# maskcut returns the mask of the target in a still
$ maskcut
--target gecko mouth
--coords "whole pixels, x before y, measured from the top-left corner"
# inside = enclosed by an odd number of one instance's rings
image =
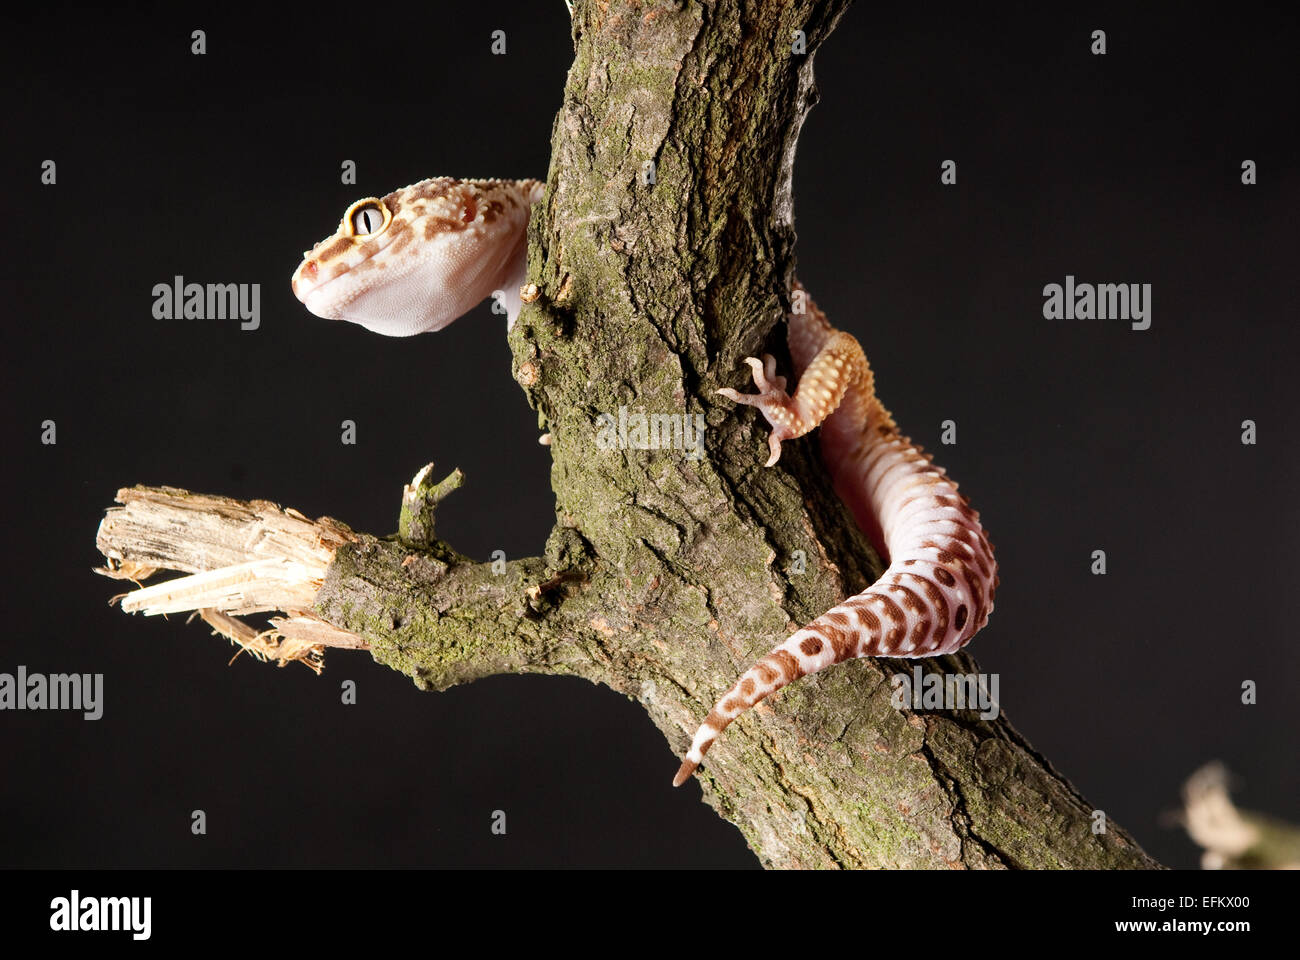
[[[325,319],[342,319],[339,311],[340,303],[333,303],[327,309],[322,302],[322,294],[350,274],[351,270],[347,269],[329,275],[322,271],[317,261],[310,259],[304,261],[295,272],[291,281],[291,288],[295,296],[312,314]]]
[[[351,298],[340,299],[332,296],[335,291],[330,287],[338,287],[338,281],[348,277],[350,270],[346,270],[327,278],[319,277],[319,270],[314,262],[308,261],[295,274],[291,284],[295,296],[313,315],[326,319],[342,319],[341,309]],[[327,292],[333,301],[326,306]]]
[[[320,295],[328,289],[332,293],[340,289],[357,268],[372,261],[375,254],[382,252],[386,244],[355,263],[350,263],[342,258],[326,264],[309,254],[298,267],[291,278],[291,289],[295,296],[311,313],[326,319],[340,319],[338,308],[350,301],[354,297],[346,296],[329,309],[320,306]]]

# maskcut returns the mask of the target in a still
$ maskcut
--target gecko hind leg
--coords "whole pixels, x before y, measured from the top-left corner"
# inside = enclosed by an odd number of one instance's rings
[[[865,356],[855,337],[835,330],[819,342],[815,355],[801,374],[794,397],[786,393],[786,379],[776,375],[774,357],[747,358],[758,393],[745,395],[729,387],[715,391],[738,403],[757,407],[771,425],[769,467],[779,460],[782,440],[802,436],[823,422],[840,404],[851,389],[869,396],[873,388]],[[849,621],[838,607],[792,635],[747,670],[717,703],[697,730],[672,784],[679,787],[695,772],[709,748],[735,718],[772,693],[799,678],[849,658],[862,655],[864,637],[848,629]]]

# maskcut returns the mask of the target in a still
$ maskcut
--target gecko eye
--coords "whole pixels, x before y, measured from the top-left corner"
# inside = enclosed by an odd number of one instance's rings
[[[349,234],[355,237],[367,237],[383,232],[391,221],[391,214],[386,206],[376,198],[367,198],[354,203],[344,215],[344,224]]]
[[[382,215],[373,207],[366,207],[354,214],[354,232],[358,234],[370,234],[376,232],[382,225]]]

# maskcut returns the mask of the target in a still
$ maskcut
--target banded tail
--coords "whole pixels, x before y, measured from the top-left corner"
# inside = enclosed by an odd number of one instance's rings
[[[758,407],[772,424],[770,465],[778,460],[782,440],[800,436],[822,423],[822,452],[839,494],[890,565],[877,582],[801,628],[750,667],[715,705],[697,731],[673,782],[678,787],[690,777],[721,732],[739,715],[789,683],[843,661],[862,656],[930,657],[960,650],[988,621],[998,580],[993,551],[975,512],[950,478],[923,451],[899,434],[891,417],[875,397],[872,374],[859,344],[852,336],[834,329],[809,299],[807,313],[790,315],[790,349],[801,377],[794,398],[787,395],[772,358],[748,359],[759,394],[741,395],[732,390],[720,391],[733,400]]]

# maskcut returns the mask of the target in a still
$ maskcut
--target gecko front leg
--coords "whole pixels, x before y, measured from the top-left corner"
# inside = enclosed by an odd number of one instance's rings
[[[805,312],[789,315],[789,343],[799,380],[794,397],[789,396],[771,358],[747,358],[759,393],[743,395],[729,389],[717,391],[736,401],[757,407],[771,424],[769,467],[779,459],[782,441],[800,436],[821,424],[823,457],[839,493],[890,565],[878,581],[793,634],[748,669],[716,703],[697,731],[673,783],[679,785],[689,778],[720,734],[736,717],[790,682],[851,658],[867,656],[926,657],[952,652],[964,646],[987,621],[998,580],[992,550],[975,513],[950,479],[921,450],[899,434],[891,416],[875,396],[872,373],[860,345],[851,335],[834,329],[809,298]]]

